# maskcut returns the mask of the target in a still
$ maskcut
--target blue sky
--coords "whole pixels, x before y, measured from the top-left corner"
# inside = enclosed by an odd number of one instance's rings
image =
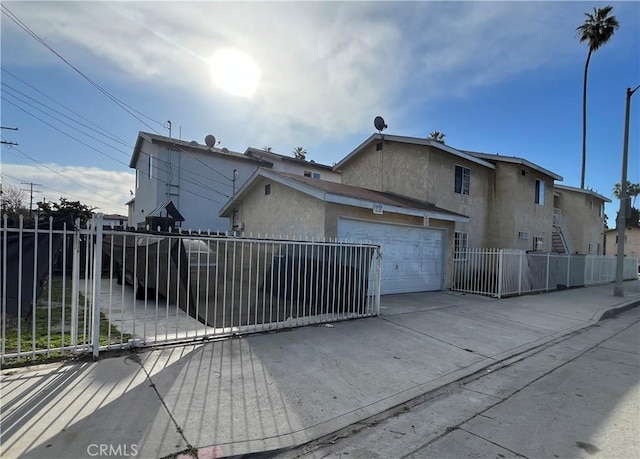
[[[613,185],[620,181],[625,89],[640,84],[640,2],[307,2],[291,3],[149,2],[2,2],[4,7],[77,68],[118,99],[139,112],[144,124],[122,109],[2,14],[1,33],[2,126],[19,127],[19,131],[2,131],[3,140],[18,142],[18,148],[2,147],[1,166],[3,184],[41,183],[36,199],[57,200],[61,195],[99,207],[104,213],[123,213],[135,180],[128,163],[139,129],[168,135],[163,123],[171,119],[174,137],[202,142],[212,132],[226,148],[242,152],[249,146],[271,146],[276,153],[289,154],[296,145],[306,147],[309,159],[329,164],[339,161],[373,132],[373,117],[383,115],[392,134],[425,137],[434,129],[447,133],[447,143],[456,148],[523,157],[563,176],[565,185],[580,186],[582,78],[587,47],[577,41],[575,29],[593,7],[612,4],[621,27],[611,41],[594,54],[589,69],[587,186],[610,198]],[[250,96],[232,95],[211,80],[219,71],[211,59],[219,49],[238,50],[251,59],[254,66],[230,77],[237,82],[253,72],[258,85]],[[640,90],[633,98],[629,154],[629,180],[640,182]],[[612,226],[618,204],[615,200],[605,208]],[[42,103],[84,123],[84,127],[47,108]]]

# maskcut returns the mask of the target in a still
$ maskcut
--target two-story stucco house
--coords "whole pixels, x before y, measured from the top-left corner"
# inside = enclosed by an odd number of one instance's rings
[[[248,149],[245,154],[200,144],[195,141],[189,142],[140,131],[135,145],[129,166],[136,170],[135,197],[128,202],[129,212],[129,226],[137,227],[154,226],[154,222],[165,216],[168,203],[172,204],[171,209],[178,212],[181,218],[180,226],[184,229],[222,231],[229,229],[230,224],[228,218],[218,215],[221,208],[259,167],[271,168],[301,174],[319,175],[324,179],[339,181],[340,175],[329,166],[282,156],[265,152],[265,158],[261,158],[256,149]]]
[[[341,173],[342,185],[335,186],[262,170],[253,175],[239,193],[222,208],[221,216],[236,216],[246,232],[319,238],[342,238],[367,239],[380,243],[383,248],[383,276],[381,289],[383,293],[436,290],[449,285],[451,267],[457,256],[467,247],[488,247],[543,251],[551,251],[556,232],[563,234],[561,244],[565,252],[574,251],[567,241],[575,241],[575,247],[591,247],[597,253],[598,233],[602,242],[603,221],[600,208],[607,199],[592,192],[578,192],[568,186],[556,192],[554,181],[563,179],[559,175],[522,158],[458,150],[430,139],[374,134],[346,156],[333,169]],[[575,205],[576,196],[580,197],[581,206],[593,201],[593,213],[564,211],[564,226],[554,225],[563,206]],[[576,228],[571,235],[568,228]]]

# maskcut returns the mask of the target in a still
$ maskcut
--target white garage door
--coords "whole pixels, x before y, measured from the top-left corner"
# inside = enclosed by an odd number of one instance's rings
[[[338,224],[338,237],[358,240],[365,239],[381,245],[382,249],[382,275],[381,294],[402,293],[441,290],[442,286],[442,276],[444,236],[444,231],[435,229],[365,221],[345,218],[340,218]]]

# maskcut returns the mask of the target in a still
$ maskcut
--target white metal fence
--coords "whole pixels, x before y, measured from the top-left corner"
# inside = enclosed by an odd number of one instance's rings
[[[451,290],[498,297],[566,288],[606,283],[615,281],[616,256],[576,255],[528,252],[519,250],[497,249],[468,249],[459,255],[459,259],[454,261]],[[638,259],[627,257],[624,261],[624,280],[638,279]]]
[[[187,341],[321,323],[377,315],[379,311],[380,279],[380,247],[374,244],[332,241],[301,241],[234,237],[208,234],[135,232],[104,228],[99,216],[84,229],[71,229],[65,224],[58,227],[50,221],[45,227],[25,228],[21,222],[18,228],[9,228],[5,217],[1,231],[0,255],[1,267],[1,363],[11,359],[33,359],[39,356],[51,357],[62,353],[92,351],[95,357],[100,350],[162,343]]]

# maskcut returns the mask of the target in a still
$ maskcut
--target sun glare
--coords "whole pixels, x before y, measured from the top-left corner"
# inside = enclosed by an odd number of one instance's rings
[[[221,49],[215,53],[210,62],[210,67],[212,78],[214,85],[232,95],[244,97],[251,97],[255,92],[258,86],[261,76],[261,72],[258,66],[250,56],[243,52],[236,49]]]

